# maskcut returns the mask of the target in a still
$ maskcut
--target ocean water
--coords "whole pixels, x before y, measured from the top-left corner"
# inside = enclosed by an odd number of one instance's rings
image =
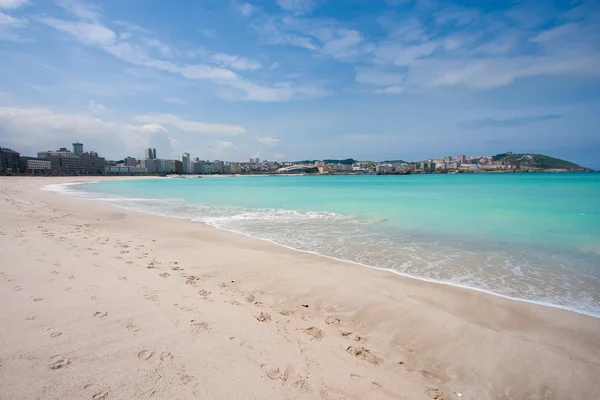
[[[329,176],[233,177],[112,181],[78,185],[53,185],[50,189],[107,202],[132,210],[187,219],[266,240],[295,249],[324,255],[421,279],[476,289],[507,297],[563,308],[600,317],[600,174],[594,173],[482,174],[379,176]]]

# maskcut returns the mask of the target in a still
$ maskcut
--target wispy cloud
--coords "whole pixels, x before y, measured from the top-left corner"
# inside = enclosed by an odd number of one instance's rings
[[[88,108],[92,114],[102,114],[107,112],[107,108],[104,106],[95,102],[96,101],[91,100],[88,104]]]
[[[30,3],[30,0],[0,0],[0,9],[10,10],[11,9],[15,9],[26,5]]]
[[[253,14],[258,8],[250,3],[243,2],[241,3],[237,3],[236,7],[240,13],[246,16],[249,16]]]
[[[243,57],[224,53],[217,53],[212,56],[212,58],[216,64],[222,67],[229,68],[236,70],[256,70],[262,67],[260,62]]]
[[[57,0],[58,5],[66,10],[70,13],[79,18],[85,20],[96,20],[102,17],[101,8],[98,4],[90,2],[83,0]]]
[[[225,149],[230,148],[234,146],[234,143],[230,141],[216,141],[216,145],[218,149]]]
[[[52,148],[58,142],[69,142],[75,138],[86,141],[97,146],[102,145],[101,141],[106,141],[106,145],[101,149],[110,154],[114,154],[114,149],[118,148],[133,152],[141,146],[148,146],[151,134],[159,133],[164,127],[158,125],[153,128],[146,125],[136,125],[115,121],[108,121],[86,113],[85,114],[58,112],[50,109],[42,108],[0,107],[0,124],[3,128],[3,138],[7,145],[15,146],[33,154],[43,148]]]
[[[298,14],[304,14],[312,11],[322,2],[319,0],[277,0],[277,2],[282,9]]]
[[[547,114],[549,115],[531,116],[517,117],[501,119],[491,118],[476,119],[465,121],[458,123],[458,126],[463,129],[472,129],[495,128],[502,128],[523,126],[535,123],[560,119],[563,116],[555,114]]]
[[[6,41],[19,43],[20,42],[26,42],[31,40],[21,36],[19,30],[21,30],[29,25],[29,19],[22,17],[14,17],[4,12],[0,11],[0,41]],[[4,9],[7,10],[13,10],[24,5],[28,4],[28,1],[10,0],[0,0],[0,10]]]
[[[133,117],[133,120],[140,122],[165,124],[173,126],[184,131],[207,134],[230,135],[237,135],[245,132],[244,127],[225,124],[215,124],[183,119],[173,114],[152,114],[150,115],[137,115]]]
[[[171,104],[182,105],[184,105],[188,103],[184,100],[180,98],[176,97],[167,97],[169,98],[165,98],[165,101]]]
[[[209,80],[219,85],[224,85],[243,93],[243,95],[227,93],[226,98],[250,101],[270,102],[279,101],[287,101],[298,98],[322,96],[325,91],[310,85],[297,85],[291,82],[284,82],[267,85],[249,81],[231,70],[254,70],[260,67],[260,63],[243,57],[235,56],[224,53],[218,53],[212,57],[212,61],[217,63],[222,67],[205,64],[181,64],[152,57],[149,53],[152,48],[158,47],[164,55],[170,55],[171,51],[159,41],[147,38],[137,42],[130,40],[121,40],[117,41],[115,32],[98,22],[72,21],[59,20],[55,18],[43,17],[40,22],[71,35],[74,39],[91,46],[97,46],[110,54],[127,63],[179,75],[187,79]]]
[[[257,141],[263,144],[271,145],[275,145],[279,143],[281,139],[269,137],[261,137],[257,139]]]

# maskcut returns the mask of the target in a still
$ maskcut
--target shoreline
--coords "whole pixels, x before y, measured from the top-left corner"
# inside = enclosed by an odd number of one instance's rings
[[[460,284],[448,281],[444,281],[407,274],[388,268],[383,268],[366,264],[359,262],[331,256],[308,250],[304,250],[296,248],[267,239],[251,235],[243,232],[230,229],[221,228],[202,221],[187,218],[130,209],[117,203],[107,203],[113,206],[125,210],[148,215],[153,215],[170,218],[174,218],[200,224],[218,230],[244,236],[254,240],[258,240],[282,247],[286,249],[302,253],[309,254],[343,263],[347,263],[370,269],[387,272],[401,277],[434,284],[445,285],[466,290],[470,290],[488,295],[494,296],[513,301],[520,302],[567,311],[593,318],[600,318],[600,314],[596,313],[588,312],[562,305],[510,296],[484,289]],[[73,192],[59,190],[55,191],[47,188],[53,184],[49,184],[39,189],[53,191],[62,195],[71,195],[77,198],[82,199],[102,202],[102,200],[77,196],[77,194]],[[97,180],[80,182],[69,182],[57,184],[55,186],[65,186],[96,183]],[[138,179],[138,177],[121,177],[125,179]],[[246,175],[249,176],[265,176],[263,175]],[[140,179],[152,179],[151,177],[143,178]],[[288,176],[297,176],[295,175],[285,175]]]
[[[594,317],[448,285],[441,285],[300,251],[187,220],[130,211],[108,204],[40,190],[41,186],[58,180],[0,179],[0,247],[5,261],[0,266],[0,301],[8,306],[0,321],[7,329],[0,331],[0,398],[117,398],[406,399],[568,399],[591,398],[600,391],[600,321]]]

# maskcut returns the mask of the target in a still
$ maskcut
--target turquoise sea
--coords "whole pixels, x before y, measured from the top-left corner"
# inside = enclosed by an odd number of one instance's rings
[[[480,174],[377,176],[304,176],[222,177],[195,179],[169,179],[114,181],[77,185],[54,185],[52,189],[111,203],[131,210],[183,218],[266,240],[295,249],[350,261],[422,279],[467,287],[517,299],[550,305],[600,317],[600,173],[539,173],[535,174]]]

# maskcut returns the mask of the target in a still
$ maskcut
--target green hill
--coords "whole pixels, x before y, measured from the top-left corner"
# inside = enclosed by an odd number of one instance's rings
[[[493,156],[493,161],[498,161],[515,162],[520,163],[521,168],[544,169],[584,170],[588,170],[588,169],[571,162],[564,160],[540,154],[517,154],[509,152],[507,153],[503,153]]]

